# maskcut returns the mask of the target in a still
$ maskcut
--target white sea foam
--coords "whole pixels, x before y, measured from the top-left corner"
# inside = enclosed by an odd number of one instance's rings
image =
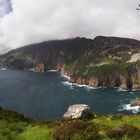
[[[71,84],[69,81],[66,81],[62,82],[63,84],[68,86],[72,86],[72,82]]]
[[[98,87],[94,87],[87,85],[84,84],[80,85],[82,84],[72,83],[70,81],[71,77],[70,77],[66,75],[62,74],[60,75],[68,80],[67,82],[62,82],[67,85],[74,86],[82,87],[90,89],[103,89],[108,87],[101,87],[103,86]],[[119,92],[123,92],[121,91],[126,92],[130,90],[125,90],[119,87],[117,90]],[[132,91],[136,91],[134,88]],[[131,92],[132,95],[134,92]],[[116,87],[115,87],[113,88],[118,88]],[[69,84],[68,85],[68,83],[69,83]]]
[[[88,85],[82,84],[84,85],[76,84],[78,83],[73,83],[74,86],[83,87],[83,88],[94,89],[94,88]]]
[[[65,84],[63,85],[70,86],[71,89],[74,89],[74,86],[81,87],[81,88],[94,89],[94,88],[87,85],[81,85],[74,83],[68,82],[70,81],[66,81],[61,83]]]
[[[3,71],[7,70],[7,68],[0,68],[1,71]]]
[[[107,88],[105,87],[100,87],[102,86],[98,87],[94,87],[84,84],[71,83],[70,80],[71,78],[69,76],[61,74],[61,76],[67,79],[69,81],[62,82],[63,84],[69,86],[73,88],[73,86],[82,87],[82,88],[91,89],[96,89]]]
[[[138,114],[136,113],[140,112],[140,106],[136,106],[132,107],[131,104],[124,104],[126,105],[122,105],[121,109],[118,110],[121,111],[125,110],[130,111],[134,114]]]
[[[62,82],[63,85],[68,86],[71,88],[69,89],[74,89],[73,86],[73,84],[68,81],[66,81]]]
[[[137,91],[140,91],[140,89],[135,89],[129,90],[125,90],[119,87],[117,90],[119,92],[125,92],[130,91],[130,94],[134,94],[136,90]]]
[[[134,92],[130,92],[130,94],[134,94]]]
[[[129,90],[125,90],[119,87],[117,91],[119,92],[123,92],[121,91],[125,92]]]
[[[135,92],[136,91],[140,91],[140,87],[139,89],[133,89],[131,90]]]
[[[69,76],[61,74],[61,76],[65,78],[70,81],[71,78]]]
[[[74,90],[74,86],[75,86],[88,89],[99,89],[104,87],[92,87],[88,85],[83,84],[83,85],[78,84],[76,83],[72,83],[68,81],[65,81],[61,83],[65,84],[63,85],[70,86],[72,90],[73,88]]]
[[[50,70],[47,72],[57,72],[57,70]]]
[[[31,68],[28,70],[35,72],[35,68]]]
[[[83,84],[83,85],[75,83],[73,83],[74,86],[83,87],[83,88],[92,89],[99,89],[104,87],[94,87],[87,85]]]

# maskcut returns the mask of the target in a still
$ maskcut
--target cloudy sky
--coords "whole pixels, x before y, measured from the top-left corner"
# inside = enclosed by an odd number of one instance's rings
[[[84,37],[93,38],[98,35],[113,36],[126,37],[138,39],[140,40],[140,11],[137,11],[136,9],[140,3],[140,0],[10,0],[0,0],[0,54],[8,51],[11,49],[17,48],[28,44],[35,43],[47,40],[58,39],[72,38],[77,36]]]

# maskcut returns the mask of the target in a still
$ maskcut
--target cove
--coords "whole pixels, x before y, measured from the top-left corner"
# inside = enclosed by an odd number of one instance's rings
[[[22,71],[18,70],[6,70],[4,71],[0,71],[0,106],[4,108],[14,110],[18,112],[22,113],[26,116],[36,119],[54,119],[54,120],[62,118],[63,115],[66,111],[69,106],[73,104],[88,104],[91,108],[93,112],[97,112],[103,114],[116,114],[120,113],[124,114],[139,113],[139,110],[131,109],[128,106],[133,99],[140,97],[140,91],[122,91],[117,88],[110,88],[90,89],[92,88],[77,86],[79,85],[69,83],[67,78],[58,73],[53,71],[42,73],[37,73],[27,70]]]

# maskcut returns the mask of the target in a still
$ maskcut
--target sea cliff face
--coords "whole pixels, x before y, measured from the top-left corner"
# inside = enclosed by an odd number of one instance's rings
[[[92,75],[91,77],[81,74],[81,76],[77,76],[74,71],[72,72],[71,73],[63,70],[62,72],[63,74],[68,76],[71,77],[71,82],[73,83],[77,83],[81,85],[84,84],[88,85],[92,87],[101,87],[99,86],[108,87],[120,87],[120,88],[125,90],[130,89],[140,89],[140,63],[138,62],[136,63],[131,64],[131,66],[122,71],[117,72],[119,71],[114,67],[113,69],[112,67],[113,71],[113,72],[108,71],[107,73],[104,73],[104,68],[102,75],[99,75],[98,72],[100,71],[97,71],[97,73]],[[100,69],[99,67],[98,69]],[[94,68],[93,69],[94,71]],[[86,69],[85,70],[86,72]]]
[[[140,89],[140,64],[138,64],[134,66],[134,71],[133,69],[131,79],[133,84],[132,87],[134,89]]]
[[[58,40],[45,42],[31,45],[27,46],[11,51],[4,55],[0,56],[0,67],[6,67],[10,69],[24,69],[35,68],[35,71],[39,72],[43,72],[49,70],[58,70],[59,72],[71,77],[71,81],[80,84],[85,84],[89,85],[93,87],[103,86],[112,87],[119,87],[123,89],[139,89],[140,87],[140,41],[132,39],[112,37],[107,37],[99,36],[94,39],[79,38],[63,40]]]
[[[35,66],[35,71],[38,72],[45,72],[45,65],[42,63],[39,64]]]

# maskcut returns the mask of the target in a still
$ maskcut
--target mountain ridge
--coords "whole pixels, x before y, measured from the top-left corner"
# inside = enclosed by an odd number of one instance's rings
[[[0,57],[5,55],[6,54],[7,54],[14,51],[19,50],[24,48],[29,47],[33,45],[41,45],[39,44],[54,42],[66,41],[70,40],[68,41],[72,40],[77,39],[83,39],[92,40],[92,41],[97,39],[100,38],[104,38],[108,39],[106,38],[115,39],[124,40],[124,39],[128,41],[128,40],[131,41],[136,41],[140,43],[140,40],[131,38],[121,37],[109,36],[105,36],[100,35],[96,36],[96,37],[92,39],[93,38],[80,37],[78,36],[74,38],[62,39],[60,39],[56,40],[58,39],[45,41],[40,42],[27,45],[19,47],[20,48],[13,49],[5,53],[0,55]]]

